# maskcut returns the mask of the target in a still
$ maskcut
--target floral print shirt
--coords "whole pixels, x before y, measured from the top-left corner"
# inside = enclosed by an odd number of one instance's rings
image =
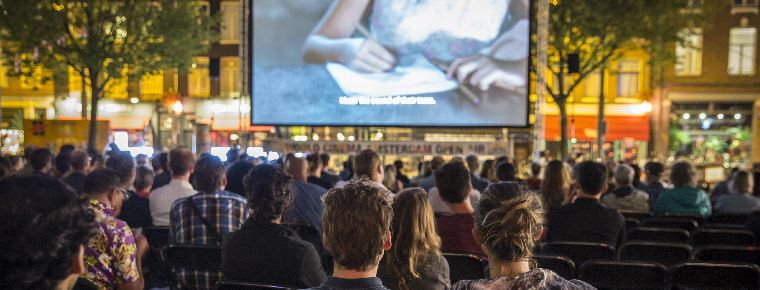
[[[140,269],[137,269],[135,240],[131,230],[125,222],[114,217],[114,207],[95,200],[90,200],[89,206],[96,213],[96,223],[98,227],[98,233],[85,249],[84,258],[86,270],[81,276],[93,282],[101,289],[115,289],[117,284],[128,283],[138,280],[140,276]]]

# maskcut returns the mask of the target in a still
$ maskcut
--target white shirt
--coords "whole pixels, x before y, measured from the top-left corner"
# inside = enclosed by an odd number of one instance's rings
[[[433,187],[428,194],[428,198],[434,213],[450,213],[450,209],[446,204],[440,197],[437,187]],[[472,207],[474,208],[480,198],[481,193],[477,189],[472,189],[469,195],[469,197]]]
[[[189,197],[195,195],[197,192],[189,182],[179,179],[172,179],[169,184],[156,189],[150,194],[149,199],[150,211],[154,226],[170,226],[170,212],[173,204],[177,199]]]

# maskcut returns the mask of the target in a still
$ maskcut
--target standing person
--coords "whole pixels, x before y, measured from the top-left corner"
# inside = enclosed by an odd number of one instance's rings
[[[169,226],[170,218],[170,212],[173,204],[177,199],[184,198],[195,195],[197,192],[190,183],[190,175],[193,173],[195,165],[195,157],[188,147],[181,146],[169,152],[169,171],[172,177],[171,181],[166,185],[153,190],[150,196],[150,210],[154,226]],[[157,175],[156,182],[159,179]]]
[[[649,212],[649,196],[644,192],[634,188],[632,183],[635,175],[635,171],[631,166],[624,164],[616,166],[614,173],[614,180],[616,188],[610,193],[602,196],[600,200],[604,204],[609,207],[621,210],[630,210],[642,212]]]
[[[391,224],[391,237],[392,245],[379,265],[377,275],[382,280],[385,287],[395,290],[403,290],[398,284],[402,278],[409,289],[431,289],[446,290],[450,288],[449,267],[447,261],[440,252],[441,240],[435,230],[435,225],[433,211],[427,199],[427,194],[421,188],[409,188],[398,193],[393,203],[394,217]]]
[[[81,194],[82,192],[84,180],[89,171],[90,160],[89,156],[86,152],[81,150],[77,150],[70,154],[70,157],[69,157],[72,168],[72,172],[67,176],[62,178],[61,180]]]
[[[0,181],[0,235],[0,283],[3,289],[29,290],[50,289],[69,290],[73,288],[78,278],[85,270],[84,247],[89,245],[98,230],[95,224],[95,216],[78,194],[70,189],[61,182],[50,177],[41,175],[30,175],[24,176],[16,175]]]
[[[220,158],[209,154],[202,157],[195,166],[196,180],[199,189],[198,193],[190,197],[177,199],[171,207],[170,236],[173,243],[178,244],[213,245],[222,245],[223,237],[230,233],[238,230],[249,216],[249,209],[246,205],[247,201],[244,197],[224,190],[226,184],[225,167]],[[213,289],[216,282],[221,279],[221,272],[191,271],[180,268],[176,270],[179,280],[190,289]]]
[[[760,198],[752,195],[752,190],[754,185],[753,176],[747,171],[741,170],[736,173],[732,183],[733,193],[722,195],[718,198],[714,208],[715,212],[724,213],[748,214],[756,208],[760,206]]]
[[[223,276],[229,279],[303,288],[316,286],[323,282],[326,278],[319,256],[313,245],[299,238],[294,231],[280,224],[282,215],[291,200],[292,192],[290,188],[291,177],[279,167],[267,164],[261,164],[252,169],[245,179],[245,192],[251,214],[239,230],[228,234],[224,239],[222,246],[222,263],[221,269]]]
[[[321,285],[309,289],[315,290],[348,289],[362,289],[385,290],[380,279],[376,277],[379,262],[383,256],[385,251],[391,248],[391,234],[389,230],[393,214],[390,192],[376,185],[366,177],[361,177],[350,182],[343,187],[331,189],[324,198],[325,212],[322,218],[325,226],[324,233],[324,245],[334,258],[334,268],[333,275],[328,277]]]
[[[673,189],[668,190],[661,194],[652,210],[655,215],[660,215],[666,213],[694,213],[699,214],[705,217],[709,217],[712,213],[712,208],[710,200],[707,195],[703,190],[696,187],[696,170],[690,163],[683,161],[675,163],[671,167],[670,182],[674,185]]]
[[[544,171],[544,179],[541,184],[540,191],[546,211],[549,212],[554,208],[571,202],[572,198],[570,188],[572,181],[570,174],[562,161],[558,160],[552,160],[548,162]]]
[[[95,213],[96,217],[95,221],[99,232],[85,249],[84,256],[86,271],[82,276],[94,282],[101,289],[129,289],[140,290],[144,288],[144,279],[142,271],[142,261],[148,250],[148,244],[146,238],[141,235],[134,236],[131,228],[123,221],[116,218],[120,213],[123,203],[128,197],[126,191],[119,187],[126,182],[119,173],[111,169],[97,169],[89,174],[85,180],[83,191],[89,198],[89,206]]]
[[[535,244],[543,232],[543,211],[538,196],[526,190],[512,182],[501,182],[489,186],[483,197],[478,203],[475,214],[475,226],[472,233],[478,244],[482,245],[488,254],[489,268],[489,279],[471,280],[462,280],[453,285],[452,289],[461,290],[500,289],[596,289],[592,286],[579,280],[566,280],[550,270],[539,268],[532,268],[530,261]]]
[[[646,181],[636,188],[645,192],[649,195],[649,202],[650,208],[651,210],[654,206],[661,193],[665,192],[668,188],[662,179],[663,179],[665,170],[665,166],[661,163],[657,162],[648,162],[644,168],[646,175],[645,180]]]

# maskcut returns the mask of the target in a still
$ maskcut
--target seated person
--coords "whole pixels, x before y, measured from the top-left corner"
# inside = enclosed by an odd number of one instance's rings
[[[666,184],[663,181],[663,177],[665,170],[664,164],[657,162],[648,162],[644,168],[646,174],[645,181],[636,188],[645,192],[649,195],[649,201],[650,209],[652,209],[660,195],[662,193],[668,189]]]
[[[465,253],[474,254],[486,258],[486,255],[481,247],[476,243],[471,234],[474,218],[472,214],[473,210],[472,206],[468,197],[472,189],[470,182],[470,173],[466,166],[463,162],[454,161],[447,163],[434,173],[436,186],[440,194],[441,199],[448,205],[451,215],[440,217],[436,219],[436,230],[442,240],[441,252],[450,253]]]
[[[752,191],[754,183],[752,175],[749,172],[741,170],[735,174],[732,185],[733,189],[731,194],[725,194],[718,197],[715,206],[714,212],[725,213],[748,214],[760,205],[760,198],[752,195]]]
[[[77,193],[63,183],[51,177],[40,175],[13,176],[0,181],[0,227],[0,270],[0,283],[3,289],[16,289],[25,290],[48,289],[71,290],[79,276],[85,269],[83,257],[84,249],[97,231],[94,221],[94,215],[79,198]]]
[[[376,277],[378,265],[386,250],[391,248],[391,234],[389,230],[393,213],[391,202],[390,192],[376,185],[365,176],[351,181],[343,187],[331,189],[324,198],[325,209],[323,217],[324,233],[324,246],[331,252],[334,259],[334,272],[319,286],[308,289],[318,290],[341,289],[362,289],[385,290],[380,279]]]
[[[222,245],[222,275],[228,279],[302,288],[318,286],[327,278],[321,265],[320,258],[313,245],[299,238],[295,232],[280,224],[281,216],[291,199],[292,192],[290,185],[292,178],[279,167],[267,164],[255,166],[245,179],[245,189],[251,214],[240,229],[226,236]]]
[[[670,182],[674,184],[674,188],[666,191],[661,194],[652,210],[655,215],[660,215],[666,213],[693,213],[700,214],[705,217],[709,217],[712,213],[712,208],[710,200],[707,195],[703,190],[696,187],[696,169],[689,163],[684,161],[675,163],[671,167]]]
[[[603,243],[617,248],[625,239],[625,224],[623,216],[618,210],[607,207],[598,200],[607,187],[607,170],[604,165],[590,161],[580,163],[578,170],[578,179],[576,183],[577,198],[574,203],[567,204],[554,209],[547,214],[547,241],[561,241]]]
[[[441,215],[450,215],[451,213],[449,207],[440,195],[440,193],[436,187],[432,187],[428,195],[429,202],[432,208],[434,213]],[[481,192],[473,188],[468,195],[469,200],[471,205],[477,204],[481,196]]]
[[[392,245],[379,265],[377,275],[382,280],[385,287],[392,289],[404,289],[398,285],[403,280],[408,289],[439,289],[444,290],[450,288],[449,267],[447,260],[441,254],[440,249],[441,241],[435,230],[434,216],[424,190],[420,188],[412,188],[401,191],[396,197],[393,203],[394,216],[391,225]]]
[[[622,164],[615,167],[614,174],[615,189],[611,192],[602,196],[600,201],[604,204],[609,207],[621,210],[631,210],[643,212],[649,212],[649,198],[648,194],[633,187],[632,183],[635,172],[633,168],[626,164]]]
[[[96,169],[86,177],[83,187],[83,191],[89,198],[89,206],[95,213],[97,228],[97,234],[85,249],[84,256],[86,271],[82,276],[92,281],[102,289],[144,289],[144,280],[142,272],[142,258],[147,254],[148,244],[146,239],[143,235],[134,236],[130,227],[123,221],[116,218],[121,211],[123,202],[128,198],[127,193],[118,186],[125,184],[125,180],[115,171],[111,169]]]
[[[539,268],[532,268],[530,261],[535,242],[540,237],[542,232],[543,212],[539,196],[532,193],[512,182],[501,182],[489,186],[477,206],[475,214],[476,218],[475,229],[471,232],[477,243],[483,246],[489,257],[489,263],[490,279],[470,280],[462,280],[453,285],[452,289],[463,289],[467,290],[484,289],[596,289],[587,283],[577,280],[566,280],[550,270]]]
[[[115,170],[123,179],[123,182],[116,186],[125,190],[127,197],[121,206],[120,213],[117,217],[127,223],[131,228],[135,229],[153,225],[150,213],[149,202],[148,198],[140,196],[130,189],[133,185],[136,175],[135,163],[133,157],[127,152],[121,151],[119,152],[111,152],[105,164],[107,168]]]

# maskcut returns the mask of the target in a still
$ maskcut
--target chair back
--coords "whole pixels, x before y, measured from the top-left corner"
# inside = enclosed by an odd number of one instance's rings
[[[689,232],[694,231],[698,226],[697,222],[691,218],[675,217],[656,217],[643,220],[640,225],[646,227],[669,228],[678,228],[683,229]]]
[[[625,218],[625,222],[626,230],[630,230],[637,227],[640,223],[639,220],[631,218]]]
[[[685,262],[673,266],[670,270],[670,279],[671,289],[684,289],[688,288],[705,289],[758,289],[760,286],[760,267],[754,264],[738,263],[720,263],[694,262]]]
[[[488,262],[477,256],[469,254],[449,253],[442,253],[443,257],[447,260],[450,270],[450,280],[452,285],[458,281],[463,280],[469,280],[482,279],[486,278],[485,271]]]
[[[93,282],[85,278],[81,277],[79,277],[75,283],[74,288],[73,286],[72,290],[99,290],[100,288]]]
[[[618,251],[618,260],[641,261],[654,262],[666,265],[671,265],[690,260],[692,255],[692,247],[685,243],[666,243],[644,242],[627,242],[620,247]]]
[[[725,229],[744,230],[746,225],[742,224],[722,223],[707,223],[700,227],[700,228],[721,229]]]
[[[146,238],[150,246],[157,249],[161,249],[170,243],[170,226],[147,226],[142,228],[142,233]]]
[[[760,265],[760,249],[755,247],[739,246],[709,245],[698,248],[694,253],[693,260],[698,261],[721,262],[751,263],[752,264]]]
[[[593,260],[585,263],[579,267],[578,274],[579,279],[590,284],[596,288],[605,289],[665,289],[668,273],[667,269],[663,264],[629,261],[607,261]]]
[[[690,234],[687,230],[676,228],[665,228],[643,227],[638,227],[628,231],[627,236],[627,241],[640,241],[663,242],[674,242],[687,243],[689,240]]]
[[[208,271],[219,271],[221,267],[221,247],[217,246],[199,245],[168,245],[161,250],[163,260],[171,267],[187,269],[187,270]]]
[[[629,210],[619,210],[619,211],[624,217],[625,218],[632,218],[641,221],[645,219],[653,217],[653,214],[650,212],[635,211]]]
[[[597,243],[575,242],[549,242],[544,245],[542,252],[544,254],[550,254],[566,256],[572,260],[577,266],[590,260],[614,260],[615,254],[614,247],[605,244]]]
[[[698,226],[703,224],[705,223],[705,219],[702,215],[695,213],[671,213],[667,212],[663,214],[659,217],[664,217],[669,218],[667,217],[682,218],[686,218],[691,219],[697,222]]]
[[[573,261],[566,257],[557,255],[533,255],[533,259],[537,262],[537,267],[540,268],[551,270],[556,273],[561,277],[567,280],[575,279],[575,265]]]
[[[744,225],[748,218],[748,214],[722,213],[713,213],[708,220],[709,223],[726,224],[733,224]]]
[[[744,230],[713,229],[700,229],[691,236],[690,244],[696,247],[707,245],[738,245],[751,246],[755,245],[755,236],[751,232]]]
[[[272,285],[260,283],[247,282],[239,281],[223,280],[216,283],[215,290],[290,290],[295,288],[289,288],[281,286]]]

